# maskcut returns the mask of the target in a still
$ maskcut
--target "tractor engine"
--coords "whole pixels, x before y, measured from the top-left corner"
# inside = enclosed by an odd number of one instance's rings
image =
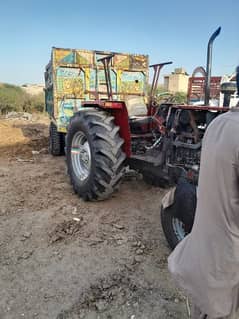
[[[198,179],[202,141],[206,128],[212,119],[217,116],[217,113],[213,113],[206,110],[199,110],[192,108],[185,108],[170,104],[162,104],[158,109],[154,116],[141,119],[132,119],[130,123],[132,135],[131,145],[133,155],[131,161],[131,167],[140,170],[144,177],[149,177],[153,181],[156,175],[160,179],[165,181],[170,184],[175,184],[180,176],[185,176],[191,183],[196,184]]]
[[[205,131],[206,125],[206,114],[199,117],[199,113],[195,113],[189,110],[176,109],[172,109],[171,114],[168,119],[167,128],[169,133],[168,136],[169,140],[167,149],[166,154],[166,165],[170,168],[175,170],[183,171],[192,174],[194,181],[198,178],[202,140]]]
[[[168,162],[172,165],[181,166],[187,168],[197,169],[199,166],[200,161],[201,143],[194,144],[188,143],[182,143],[176,141],[172,143],[172,147],[170,153],[168,157]]]

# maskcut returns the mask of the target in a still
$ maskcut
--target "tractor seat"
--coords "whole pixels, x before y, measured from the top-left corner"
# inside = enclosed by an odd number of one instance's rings
[[[147,107],[144,100],[144,97],[140,96],[128,96],[127,98],[126,96],[125,102],[128,113],[129,118],[134,118],[140,117],[147,116]]]

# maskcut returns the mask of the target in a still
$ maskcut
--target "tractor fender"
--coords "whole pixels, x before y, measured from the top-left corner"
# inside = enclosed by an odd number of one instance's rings
[[[89,102],[85,102],[80,110],[75,113],[75,114],[85,112],[90,112],[88,111],[94,112],[95,110],[95,112],[99,111],[99,109],[103,111],[110,111],[111,115],[114,116],[116,125],[119,126],[119,131],[120,137],[124,140],[123,149],[123,150],[128,158],[131,156],[131,136],[129,122],[129,118],[126,106],[124,102],[104,101],[95,101],[91,103]]]
[[[173,187],[166,193],[162,199],[161,203],[164,210],[172,205],[173,205],[173,204],[175,200],[175,196],[176,186]]]
[[[98,111],[96,107],[94,106],[90,106],[88,107],[82,107],[75,112],[74,114],[78,114],[84,112],[92,111],[93,113],[94,111],[97,112]]]

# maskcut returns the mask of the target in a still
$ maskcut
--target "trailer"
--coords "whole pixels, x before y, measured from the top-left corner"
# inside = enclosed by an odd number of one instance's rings
[[[96,51],[58,48],[53,47],[50,61],[46,67],[45,74],[45,100],[46,110],[50,117],[50,140],[49,147],[51,155],[61,155],[64,153],[65,141],[65,136],[70,119],[74,114],[82,109],[86,101],[96,105],[101,101],[109,99],[115,101],[126,101],[129,115],[141,115],[145,113],[145,107],[147,95],[148,71],[148,55]]]

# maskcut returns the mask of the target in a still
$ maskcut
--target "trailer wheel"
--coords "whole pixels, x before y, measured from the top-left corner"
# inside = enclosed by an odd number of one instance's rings
[[[107,198],[117,189],[124,171],[125,154],[122,150],[122,146],[124,142],[119,135],[119,127],[115,125],[114,118],[107,113],[101,111],[93,110],[91,111],[83,111],[76,114],[72,117],[68,129],[66,143],[66,156],[68,172],[70,176],[71,182],[76,193],[82,198],[87,201],[103,200]]]
[[[54,156],[57,156],[64,155],[65,139],[65,134],[63,133],[58,132],[57,129],[56,125],[52,122],[50,123],[49,132],[49,153]]]

